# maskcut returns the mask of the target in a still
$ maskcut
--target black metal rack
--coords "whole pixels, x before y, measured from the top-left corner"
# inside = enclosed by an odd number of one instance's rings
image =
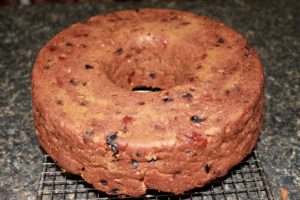
[[[272,194],[264,171],[259,157],[256,151],[252,151],[254,152],[246,158],[242,163],[232,169],[230,173],[227,176],[217,180],[210,184],[202,188],[195,189],[187,192],[181,195],[177,195],[159,192],[150,189],[146,195],[135,199],[186,199],[217,200],[222,199],[231,200],[240,199],[242,200],[247,199],[272,200],[274,199]],[[37,199],[43,200],[80,199],[94,199],[98,200],[115,199],[121,198],[117,196],[109,196],[102,192],[95,190],[92,186],[88,184],[78,176],[72,175],[61,170],[50,157],[49,155],[44,155],[43,169],[39,184]],[[134,199],[131,197],[123,196],[122,199]]]

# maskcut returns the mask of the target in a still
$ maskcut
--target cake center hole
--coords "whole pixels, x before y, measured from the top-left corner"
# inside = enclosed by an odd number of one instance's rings
[[[162,90],[162,89],[158,87],[154,87],[140,86],[135,86],[137,87],[133,87],[132,90],[132,91],[139,92],[157,92]]]
[[[120,42],[120,45],[119,45],[110,51],[113,52],[110,62],[105,63],[105,72],[109,80],[117,86],[134,92],[157,92],[183,84],[188,81],[190,75],[189,60],[185,59],[183,55],[176,55],[173,48],[164,49],[164,48],[161,44],[160,35],[154,35],[150,41],[149,37],[149,36],[141,34],[136,36],[129,41],[125,43]],[[149,40],[144,40],[144,38],[148,38]]]

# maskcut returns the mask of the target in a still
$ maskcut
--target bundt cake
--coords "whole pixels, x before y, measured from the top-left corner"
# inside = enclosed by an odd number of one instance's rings
[[[36,134],[40,144],[47,153],[66,171],[79,175],[98,190],[115,195],[139,196],[145,194],[148,188],[178,194],[196,187],[201,187],[219,177],[226,175],[230,169],[244,159],[252,150],[256,144],[260,133],[264,110],[264,97],[263,92],[264,78],[262,65],[256,52],[242,35],[222,23],[192,13],[166,9],[138,9],[113,12],[93,17],[82,23],[75,24],[58,34],[43,47],[37,57],[32,71],[32,102]],[[149,92],[139,92],[145,89]]]

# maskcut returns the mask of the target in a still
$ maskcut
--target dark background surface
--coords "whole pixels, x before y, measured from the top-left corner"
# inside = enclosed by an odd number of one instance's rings
[[[289,193],[289,199],[300,200],[300,130],[299,83],[300,79],[299,66],[299,51],[300,47],[299,36],[299,1],[244,1],[240,0],[230,1],[203,1],[193,2],[167,2],[154,4],[145,2],[141,3],[131,2],[119,3],[69,4],[38,6],[14,7],[0,7],[0,14],[0,161],[0,199],[35,199],[40,173],[42,169],[43,152],[40,148],[34,133],[31,109],[30,83],[31,67],[38,52],[43,45],[57,33],[75,22],[82,21],[92,16],[106,12],[133,7],[165,7],[191,11],[217,19],[232,27],[246,36],[259,53],[265,68],[266,80],[266,112],[264,129],[257,147],[258,151],[261,155],[263,165],[268,177],[275,199],[280,199],[279,187],[286,187]]]
[[[0,6],[3,5],[11,5],[15,6],[22,5],[28,5],[41,4],[45,4],[62,3],[83,3],[108,2],[124,2],[127,0],[0,0]],[[171,0],[138,0],[147,2],[151,1],[151,3],[162,1],[173,1]],[[172,0],[177,2],[182,1],[189,1],[187,0]]]

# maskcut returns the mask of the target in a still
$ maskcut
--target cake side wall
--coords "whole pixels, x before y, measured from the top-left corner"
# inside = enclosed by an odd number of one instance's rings
[[[166,192],[181,193],[196,186],[200,187],[217,178],[226,175],[231,168],[242,160],[248,155],[255,146],[259,135],[262,122],[264,106],[263,105],[263,94],[253,109],[253,114],[246,123],[242,131],[236,134],[232,139],[221,145],[219,149],[212,149],[210,145],[197,150],[196,155],[189,154],[181,148],[171,149],[165,149],[164,147],[156,153],[157,160],[139,163],[136,168],[132,167],[128,159],[122,160],[122,154],[119,160],[112,161],[112,159],[107,159],[106,156],[110,156],[111,152],[107,150],[108,153],[103,155],[93,155],[93,159],[106,160],[112,163],[104,163],[97,166],[90,165],[88,158],[92,149],[81,149],[77,147],[81,144],[74,144],[64,138],[62,130],[53,130],[46,124],[51,124],[42,117],[43,113],[34,104],[34,115],[36,131],[40,144],[51,157],[64,169],[72,173],[81,175],[84,179],[98,189],[110,193],[118,189],[118,193],[136,196],[144,194],[147,189],[158,189]],[[227,138],[218,138],[223,141]],[[125,157],[129,156],[123,155]]]

